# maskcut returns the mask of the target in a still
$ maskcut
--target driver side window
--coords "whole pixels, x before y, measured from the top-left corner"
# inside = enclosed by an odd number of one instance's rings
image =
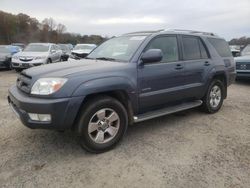
[[[162,36],[160,37],[154,38],[149,44],[146,48],[145,52],[146,51],[150,49],[159,49],[162,51],[163,55],[163,57],[161,61],[162,63],[178,61],[179,60],[178,49],[177,37],[175,36]]]

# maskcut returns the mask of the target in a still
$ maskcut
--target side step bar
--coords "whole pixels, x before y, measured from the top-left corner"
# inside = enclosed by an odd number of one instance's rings
[[[163,109],[153,111],[144,113],[137,116],[134,116],[134,121],[135,123],[151,119],[162,116],[170,114],[181,111],[189,109],[200,106],[202,103],[202,101],[200,100],[195,100],[197,101],[188,102],[184,103],[174,106],[167,107]]]

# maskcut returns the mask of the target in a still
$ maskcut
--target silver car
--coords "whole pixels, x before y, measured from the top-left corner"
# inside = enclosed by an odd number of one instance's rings
[[[235,59],[236,65],[237,79],[250,79],[250,45],[248,45],[242,50],[241,55],[240,57],[236,57]]]
[[[23,51],[13,55],[12,60],[12,68],[16,70],[17,71],[19,71],[23,69],[41,65],[44,64],[52,63],[61,61],[62,51],[58,46],[52,43],[30,43]]]

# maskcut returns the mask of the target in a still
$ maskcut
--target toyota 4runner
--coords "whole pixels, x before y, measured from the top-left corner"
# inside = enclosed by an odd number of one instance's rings
[[[81,145],[90,152],[100,153],[113,148],[124,135],[128,125],[172,113],[200,106],[208,113],[215,113],[221,108],[223,101],[227,96],[227,88],[235,79],[235,63],[228,45],[225,40],[211,33],[182,30],[163,30],[152,32],[139,32],[126,34],[106,41],[89,54],[86,58],[78,61],[44,65],[25,70],[18,76],[16,85],[9,89],[8,101],[11,107],[25,126],[30,128],[55,129],[60,130],[73,129],[80,137]]]

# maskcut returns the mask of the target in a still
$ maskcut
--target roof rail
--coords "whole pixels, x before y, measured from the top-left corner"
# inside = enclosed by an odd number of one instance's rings
[[[193,34],[200,34],[204,35],[217,36],[215,33],[209,32],[198,31],[192,30],[177,29],[168,29],[164,31],[171,31],[175,32],[173,31],[179,32],[183,32]]]
[[[148,34],[160,32],[165,30],[163,29],[159,30],[149,31],[140,31],[128,33],[127,33],[123,35],[137,34],[143,33],[146,34]]]

